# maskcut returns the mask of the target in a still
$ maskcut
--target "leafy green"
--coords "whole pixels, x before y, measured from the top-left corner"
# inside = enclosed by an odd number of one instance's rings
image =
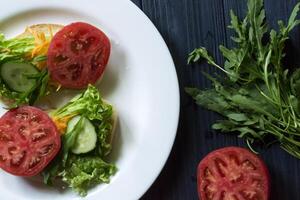
[[[33,64],[34,63],[45,61],[47,60],[47,56],[43,55],[39,55],[35,57],[32,59]]]
[[[28,56],[34,47],[34,38],[32,37],[24,38],[20,38],[6,39],[3,34],[0,34],[0,66],[4,63],[9,61],[28,62],[34,63],[46,60],[46,56],[38,56],[31,59],[30,60]],[[47,84],[48,86],[49,75],[47,70],[42,70],[33,78],[37,80],[35,85],[28,91],[22,93],[10,90],[4,82],[0,76],[0,96],[14,102],[9,104],[11,108],[16,107],[22,104],[27,104],[27,103],[31,105],[42,96],[46,95]]]
[[[58,109],[49,114],[58,119],[68,116],[79,115],[83,116],[89,119],[96,128],[99,144],[97,150],[100,155],[106,155],[110,153],[111,147],[107,140],[109,139],[112,128],[112,116],[113,110],[112,106],[104,102],[103,101],[99,92],[93,85],[89,85],[86,91],[73,98],[70,102]]]
[[[219,121],[213,125],[214,129],[224,132],[239,133],[239,137],[244,138],[251,149],[252,142],[259,141],[268,144],[278,142],[285,151],[298,158],[300,158],[300,76],[300,69],[291,72],[283,66],[282,61],[285,55],[284,50],[285,42],[288,38],[288,35],[293,28],[300,24],[300,20],[296,19],[300,8],[300,3],[296,4],[286,25],[282,20],[278,22],[279,30],[269,30],[265,18],[265,11],[263,7],[263,0],[248,0],[248,11],[246,16],[243,20],[239,20],[232,10],[230,13],[231,19],[231,24],[229,28],[234,30],[236,34],[232,38],[236,45],[235,47],[230,49],[221,45],[220,49],[225,59],[224,67],[219,66],[203,47],[196,49],[189,55],[188,62],[196,62],[203,58],[211,65],[225,72],[226,76],[222,78],[218,76],[214,77],[206,74],[207,78],[212,81],[213,88],[205,90],[200,90],[196,88],[186,88],[186,92],[192,96],[196,101],[196,103],[220,114],[226,118]]]
[[[33,105],[38,99],[47,94],[47,89],[49,78],[49,74],[47,70],[48,69],[45,69],[41,71],[36,75],[29,78],[36,79],[36,83],[29,91],[21,93],[17,93],[16,92],[17,96],[14,103],[9,106],[12,108],[17,107],[22,104],[27,103],[28,103],[31,105]],[[12,93],[15,94],[15,92]]]
[[[0,61],[2,62],[8,60],[22,59],[26,57],[28,54],[28,53],[32,51],[34,47],[34,38],[32,37],[24,38],[20,38],[6,39],[4,35],[5,34],[0,34]]]
[[[108,118],[110,118],[112,113],[112,106],[105,103],[103,101],[99,92],[95,86],[89,85],[86,91],[78,95],[71,100],[65,105],[58,109],[52,112],[51,115],[56,117],[58,118],[62,118],[69,115],[79,114],[86,117],[90,120],[102,120]]]
[[[43,173],[45,183],[51,185],[55,178],[59,178],[67,184],[81,195],[85,196],[89,187],[102,182],[106,183],[109,182],[109,177],[115,173],[116,167],[112,164],[106,163],[103,159],[111,152],[111,145],[109,139],[111,137],[112,127],[112,106],[104,102],[103,101],[99,92],[94,86],[89,85],[87,89],[79,95],[74,98],[67,104],[50,113],[53,118],[60,119],[69,116],[81,115],[81,118],[72,131],[63,134],[61,151],[54,161],[45,169]],[[83,126],[83,117],[89,119],[94,126],[97,134],[97,141],[96,148],[89,153],[77,155],[73,154],[70,150],[76,142],[76,139]]]
[[[82,196],[86,195],[89,188],[100,183],[109,183],[111,177],[116,171],[116,167],[112,164],[104,162],[101,158],[94,156],[80,156],[72,155],[68,160],[67,165],[64,170],[60,174],[63,178],[61,179],[65,182],[77,192]]]

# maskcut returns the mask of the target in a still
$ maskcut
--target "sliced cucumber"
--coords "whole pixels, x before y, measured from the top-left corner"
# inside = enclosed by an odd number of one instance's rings
[[[97,138],[97,134],[96,133],[95,128],[92,124],[87,118],[83,118],[84,121],[83,122],[84,124],[83,129],[79,134],[75,143],[71,150],[74,154],[81,154],[86,153],[92,150],[96,147]],[[76,124],[77,124],[81,117],[79,116],[75,116],[68,122],[67,131],[68,132],[72,131]]]
[[[35,75],[39,73],[38,69],[31,64],[27,63],[15,62],[7,62],[1,65],[0,74],[5,84],[11,89],[17,92],[25,92],[30,90],[36,83],[36,79],[35,79],[28,77],[31,75]]]

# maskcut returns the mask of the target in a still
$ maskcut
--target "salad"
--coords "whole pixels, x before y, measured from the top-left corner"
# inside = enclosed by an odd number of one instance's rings
[[[0,95],[10,107],[16,107],[23,104],[28,104],[33,105],[37,100],[50,92],[49,86],[69,88],[74,89],[84,89],[90,84],[95,84],[102,76],[107,65],[110,53],[110,42],[106,35],[99,29],[89,24],[81,22],[77,22],[65,26],[50,24],[41,24],[28,27],[23,34],[11,39],[6,39],[2,33],[0,37]]]
[[[62,136],[62,145],[61,150],[54,161],[43,171],[44,182],[47,184],[52,184],[54,179],[58,178],[65,182],[81,195],[86,195],[86,192],[89,187],[101,182],[108,183],[110,176],[116,172],[116,167],[112,164],[105,162],[104,160],[109,154],[111,150],[116,122],[116,113],[112,106],[101,99],[101,97],[98,91],[95,87],[90,85],[87,90],[73,99],[65,105],[49,113],[51,117]]]
[[[101,78],[107,65],[110,53],[110,42],[106,35],[99,29],[89,24],[81,22],[76,22],[66,26],[43,24],[28,27],[24,33],[12,39],[6,39],[2,33],[0,37],[0,95],[9,109],[0,119],[0,168],[13,175],[27,177],[42,175],[45,184],[70,187],[82,196],[86,195],[88,189],[100,183],[109,183],[111,177],[116,171],[116,166],[107,160],[111,150],[116,121],[116,112],[111,104],[103,100],[97,88],[93,85]],[[78,89],[80,93],[63,106],[50,110],[43,110],[34,106],[36,101],[52,92],[60,92],[61,88]]]

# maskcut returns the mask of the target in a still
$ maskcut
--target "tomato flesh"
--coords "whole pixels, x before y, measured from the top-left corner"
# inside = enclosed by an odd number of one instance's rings
[[[268,200],[269,196],[269,174],[265,164],[253,153],[243,148],[235,147],[226,147],[212,152],[205,157],[198,165],[197,177],[199,198],[202,200]]]
[[[64,87],[68,88],[81,89],[86,87],[89,83],[94,84],[103,74],[109,59],[111,46],[108,37],[99,29],[89,24],[81,22],[77,22],[67,25],[55,34],[50,44],[47,55],[47,63],[51,79]]]
[[[39,109],[29,106],[23,106],[6,112],[0,119],[0,168],[11,174],[19,176],[34,176],[41,172],[46,166],[55,156],[58,152],[61,146],[60,135],[55,125],[46,113]]]

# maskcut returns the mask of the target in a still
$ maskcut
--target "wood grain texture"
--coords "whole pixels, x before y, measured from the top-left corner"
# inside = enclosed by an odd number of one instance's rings
[[[230,21],[229,14],[230,9],[233,9],[238,16],[244,16],[246,9],[246,0],[133,0],[134,3],[142,9],[155,25],[162,35],[166,42],[174,59],[179,80],[181,96],[181,106],[180,121],[177,136],[173,149],[165,167],[158,178],[153,185],[142,198],[144,200],[157,200],[161,199],[166,200],[190,200],[197,199],[196,176],[196,170],[198,162],[209,152],[217,148],[234,145],[245,146],[244,142],[238,139],[234,136],[217,133],[211,130],[211,125],[219,116],[195,105],[191,98],[184,93],[183,89],[187,86],[195,86],[201,88],[205,88],[210,87],[210,83],[200,74],[202,70],[210,73],[214,73],[215,69],[203,63],[193,66],[186,66],[187,54],[195,48],[201,46],[205,46],[215,57],[218,63],[224,63],[217,46],[221,44],[228,46],[233,46],[229,36],[233,33],[226,28]],[[268,166],[271,174],[272,182],[272,195],[271,200],[300,200],[300,161],[287,154],[275,145],[268,149],[259,149],[262,157]],[[280,19],[286,21],[297,0],[265,0],[267,18],[271,28],[277,28],[277,20]],[[299,27],[291,33],[291,39],[288,44],[286,64],[290,67],[300,67],[300,31]]]

